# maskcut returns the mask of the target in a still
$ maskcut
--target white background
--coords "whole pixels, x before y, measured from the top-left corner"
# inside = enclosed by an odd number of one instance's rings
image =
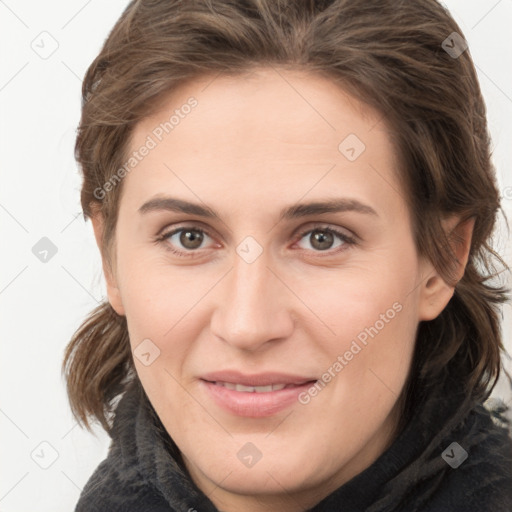
[[[73,155],[75,131],[79,121],[81,80],[111,28],[127,4],[127,0],[57,0],[41,2],[32,1],[0,0],[1,65],[0,70],[0,222],[2,238],[0,286],[1,330],[1,378],[0,429],[2,442],[0,454],[0,512],[34,511],[72,511],[81,489],[108,450],[108,436],[97,427],[98,438],[77,427],[70,414],[60,369],[64,347],[87,313],[105,297],[99,254],[95,244],[90,221],[85,223],[80,214],[79,193],[81,181]],[[446,4],[463,30],[476,64],[488,109],[488,114],[504,207],[512,221],[512,0],[445,0]],[[31,248],[43,237],[48,237],[58,248],[58,253],[45,264],[35,257]],[[45,37],[45,49],[58,44],[56,51],[44,60],[31,48]],[[508,304],[504,309],[507,346],[511,349],[512,308]],[[512,262],[510,244],[502,234],[496,246],[508,263]],[[511,401],[504,380],[493,394]]]

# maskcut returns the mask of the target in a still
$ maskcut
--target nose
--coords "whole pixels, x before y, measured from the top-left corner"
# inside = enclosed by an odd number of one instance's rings
[[[211,326],[212,334],[232,346],[245,351],[255,351],[263,349],[271,344],[289,337],[293,331],[294,323],[290,309],[293,300],[291,292],[286,287],[273,269],[268,266],[269,262],[264,251],[252,264],[247,262],[235,253],[233,267],[221,283],[221,293],[216,296],[217,303],[211,319]]]

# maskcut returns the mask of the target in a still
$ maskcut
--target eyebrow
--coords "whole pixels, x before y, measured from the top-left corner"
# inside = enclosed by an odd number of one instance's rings
[[[337,198],[324,201],[317,201],[293,205],[285,208],[280,212],[279,220],[288,220],[327,213],[348,212],[353,212],[371,215],[378,216],[377,212],[373,208],[354,199],[342,198]],[[144,214],[155,211],[171,211],[195,215],[212,219],[221,220],[220,215],[210,207],[171,197],[164,197],[160,196],[149,200],[142,205],[139,209],[140,214]]]

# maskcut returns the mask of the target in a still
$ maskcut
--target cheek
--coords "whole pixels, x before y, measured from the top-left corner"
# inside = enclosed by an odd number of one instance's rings
[[[352,389],[357,385],[358,393],[368,390],[368,399],[372,394],[371,389],[382,385],[394,394],[399,394],[408,372],[414,347],[416,328],[414,303],[408,299],[400,301],[394,300],[397,296],[393,295],[389,297],[373,297],[363,304],[346,302],[339,304],[342,309],[333,310],[331,326],[336,335],[331,337],[325,336],[316,339],[321,343],[325,357],[323,370],[331,374],[343,375],[343,379],[335,379],[338,385]]]
[[[310,331],[311,338],[316,340],[324,355],[324,371],[345,377],[337,380],[336,386],[346,387],[342,394],[357,384],[361,400],[364,394],[372,402],[372,389],[380,389],[391,396],[399,394],[407,376],[414,350],[418,316],[417,297],[413,290],[416,277],[415,259],[396,254],[396,258],[389,258],[380,265],[377,261],[372,269],[354,269],[350,272],[340,273],[340,277],[324,283],[323,293],[317,288],[309,294],[312,309],[316,307],[318,314],[329,328],[331,334],[324,328],[325,334],[319,337],[317,332]]]
[[[357,339],[363,343],[379,334],[412,330],[415,326],[417,313],[414,294],[410,292],[413,288],[415,275],[413,271],[407,272],[402,266],[402,271],[388,267],[378,271],[375,266],[371,271],[360,269],[349,272],[340,271],[339,274],[321,281],[317,279],[315,288],[302,289],[302,295],[306,297],[311,308],[330,330],[334,344],[339,340],[350,340]]]
[[[210,282],[215,276],[201,275],[197,268],[174,267],[162,258],[146,257],[142,256],[125,260],[120,273],[122,285],[121,295],[127,318],[133,328],[150,330],[153,335],[163,337],[194,305],[198,303],[207,290]]]
[[[190,357],[190,353],[197,347],[194,341],[200,339],[201,330],[205,328],[208,320],[204,309],[207,303],[204,299],[208,292],[219,278],[216,271],[200,271],[196,268],[174,267],[162,260],[149,257],[126,261],[123,269],[125,273],[122,290],[122,298],[126,315],[131,347],[133,352],[136,371],[150,398],[161,399],[166,392],[177,396],[180,392],[180,387],[173,377],[181,381],[183,377],[183,369]],[[148,348],[152,359],[154,353],[158,356],[148,365],[141,355],[148,353]]]

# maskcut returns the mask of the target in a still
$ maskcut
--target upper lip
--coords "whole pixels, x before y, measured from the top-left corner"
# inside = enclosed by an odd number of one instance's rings
[[[235,370],[224,370],[205,374],[201,376],[201,379],[212,382],[226,382],[248,386],[265,386],[275,384],[291,384],[298,385],[317,380],[317,378],[277,372],[269,372],[254,374],[245,374]]]

